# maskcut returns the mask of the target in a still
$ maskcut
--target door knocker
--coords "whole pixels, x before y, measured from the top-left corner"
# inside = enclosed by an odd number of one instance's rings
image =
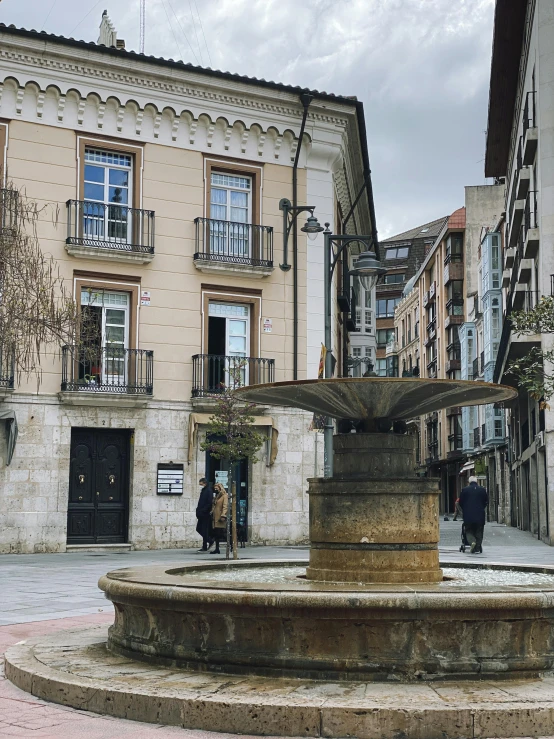
[[[110,485],[114,485],[115,483],[115,475],[111,474],[108,477],[109,483]]]
[[[84,474],[80,474],[78,477],[79,481],[79,484],[84,484],[85,480],[85,476]]]

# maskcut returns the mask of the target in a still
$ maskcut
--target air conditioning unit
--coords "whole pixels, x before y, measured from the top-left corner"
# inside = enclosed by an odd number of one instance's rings
[[[536,446],[537,448],[541,448],[545,446],[545,433],[544,431],[540,431],[535,437]]]

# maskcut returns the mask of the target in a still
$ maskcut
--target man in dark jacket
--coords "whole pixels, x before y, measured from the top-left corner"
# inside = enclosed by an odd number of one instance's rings
[[[211,515],[214,493],[213,486],[204,477],[200,479],[201,490],[196,510],[197,524],[196,529],[197,533],[201,536],[203,541],[201,549],[198,550],[199,552],[208,551],[214,542],[211,536]]]
[[[478,484],[476,477],[472,476],[469,479],[469,485],[462,489],[460,496],[459,503],[462,510],[466,537],[470,545],[470,549],[471,553],[482,553],[482,544],[485,522],[485,513],[488,502],[488,495],[486,489]]]

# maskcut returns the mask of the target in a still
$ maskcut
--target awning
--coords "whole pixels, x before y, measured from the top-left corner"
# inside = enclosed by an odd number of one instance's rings
[[[469,460],[464,464],[460,470],[459,475],[465,474],[466,473],[474,469],[474,461]]]
[[[0,420],[5,420],[7,423],[8,436],[7,441],[7,456],[6,465],[9,466],[12,460],[18,435],[18,428],[15,411],[6,409],[0,409]]]
[[[191,413],[189,419],[188,463],[190,464],[193,458],[197,439],[197,429],[199,425],[207,425],[214,414],[202,413]],[[277,456],[278,450],[278,430],[272,417],[266,416],[254,416],[252,425],[257,426],[268,426],[271,430],[271,449],[270,453],[269,466],[273,465]]]

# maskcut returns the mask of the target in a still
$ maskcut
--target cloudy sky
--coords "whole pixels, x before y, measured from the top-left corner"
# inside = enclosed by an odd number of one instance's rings
[[[463,204],[464,184],[485,184],[483,167],[494,0],[147,0],[146,53],[181,59],[215,68],[346,95],[355,95],[364,102],[380,239],[450,213]],[[106,7],[121,37],[126,40],[127,48],[138,48],[140,0],[1,0],[0,22],[95,41],[102,12]]]

